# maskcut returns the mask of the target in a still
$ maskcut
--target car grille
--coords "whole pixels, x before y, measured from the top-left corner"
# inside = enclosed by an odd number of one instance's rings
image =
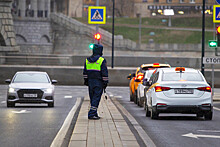
[[[17,94],[18,92],[18,97],[21,98],[28,98],[23,96],[25,95],[23,94],[37,94],[37,97],[34,98],[42,98],[43,94],[43,91],[39,89],[20,89],[22,90],[18,90]]]

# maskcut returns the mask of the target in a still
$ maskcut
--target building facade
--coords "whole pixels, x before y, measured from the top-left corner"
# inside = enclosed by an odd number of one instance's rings
[[[11,7],[14,23],[14,28],[16,36],[16,41],[19,46],[20,46],[20,51],[21,53],[34,54],[32,53],[39,54],[49,54],[53,52],[53,41],[52,30],[50,21],[51,5],[51,1],[49,0],[14,0]]]
[[[15,38],[14,26],[12,25],[14,24],[11,13],[11,7],[10,7],[12,0],[1,0],[0,3],[0,55],[4,55],[5,53],[12,52],[18,52],[19,50],[19,46],[17,46]],[[0,59],[0,63],[4,62],[2,58]]]
[[[175,16],[182,15],[195,16],[199,16],[202,12],[203,0],[135,0],[134,17],[138,15],[136,14],[141,14],[142,17],[148,17],[153,16],[164,15],[163,12],[164,9],[173,9]],[[206,10],[206,14],[211,15],[212,15],[212,6],[216,4],[215,0],[206,0],[205,8]]]

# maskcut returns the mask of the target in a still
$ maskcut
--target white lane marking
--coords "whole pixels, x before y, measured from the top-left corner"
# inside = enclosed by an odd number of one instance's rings
[[[209,132],[220,133],[220,130],[198,130],[196,131],[203,132]]]
[[[51,147],[61,147],[62,144],[65,139],[66,133],[67,135],[68,129],[69,129],[72,122],[72,120],[78,107],[79,107],[81,100],[81,98],[77,98],[77,100],[75,104],[70,111],[65,120],[62,126],[54,139],[50,146]]]
[[[149,136],[148,135],[139,124],[136,120],[123,106],[116,100],[117,101],[114,101],[115,104],[122,112],[129,120],[138,133],[139,135],[140,136],[147,147],[156,147],[156,146]]]
[[[71,96],[64,96],[64,98],[74,98]]]
[[[197,134],[189,133],[187,134],[181,135],[185,137],[196,138],[220,138],[220,136],[212,135],[205,135]]]
[[[21,111],[12,111],[12,113],[20,114],[25,113],[31,113],[31,111],[23,110],[19,110]]]
[[[113,97],[113,95],[111,94],[108,96]]]
[[[220,111],[220,109],[216,107],[213,107],[214,109]]]
[[[0,102],[3,104],[7,102],[5,101]]]

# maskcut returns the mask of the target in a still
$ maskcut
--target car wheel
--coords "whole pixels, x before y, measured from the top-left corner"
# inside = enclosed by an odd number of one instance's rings
[[[146,104],[145,99],[143,103],[144,107],[144,110],[146,110]]]
[[[130,101],[134,101],[133,95],[131,91],[130,92]]]
[[[209,112],[204,114],[205,121],[206,120],[212,120],[213,112],[211,111]]]
[[[134,99],[134,103],[137,104],[137,91],[135,89]]]
[[[138,98],[137,99],[137,105],[140,106],[140,102]]]
[[[150,117],[151,114],[148,108],[148,106],[146,106],[146,117]]]
[[[50,102],[52,103],[48,103],[48,107],[54,107],[54,102]]]
[[[143,104],[144,102],[140,100],[139,102],[139,106],[142,107],[143,107]]]
[[[15,107],[15,103],[13,102],[8,102],[7,100],[7,107]]]
[[[151,119],[158,119],[159,114],[156,110],[152,110],[151,113]]]

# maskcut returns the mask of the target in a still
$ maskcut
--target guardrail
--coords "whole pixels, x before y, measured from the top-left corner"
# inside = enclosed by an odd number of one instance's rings
[[[57,65],[61,66],[65,65],[72,65],[72,57],[66,56],[47,57],[43,56],[0,56],[0,60],[5,61],[1,64],[10,65]]]

